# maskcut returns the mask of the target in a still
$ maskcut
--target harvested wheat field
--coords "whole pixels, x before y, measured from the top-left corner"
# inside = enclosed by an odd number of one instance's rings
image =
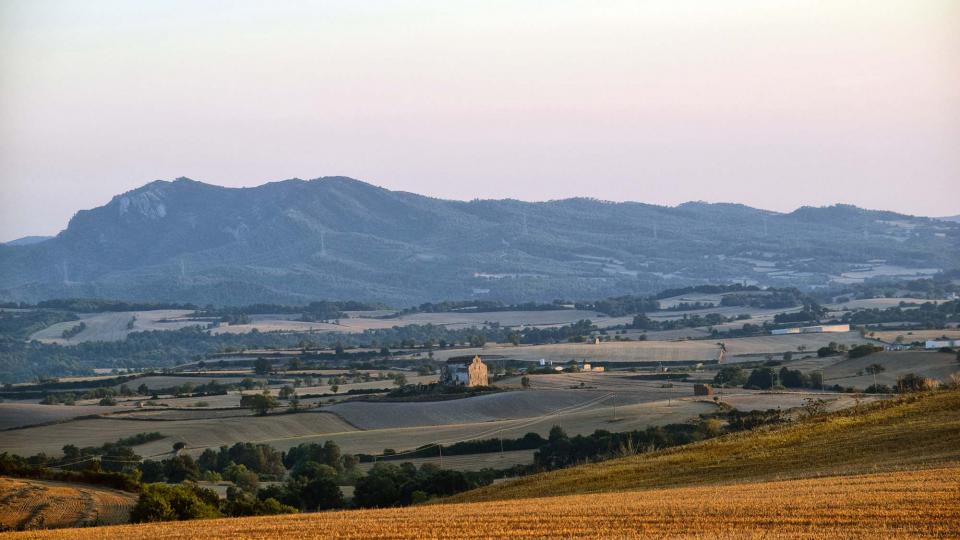
[[[135,494],[94,486],[0,477],[0,530],[17,530],[71,527],[99,524],[109,525],[128,522],[130,511],[138,498]]]
[[[562,538],[633,537],[816,538],[955,537],[960,529],[960,467],[898,473],[683,488],[449,505],[436,505],[397,509],[353,511],[283,516],[120,526],[100,529],[78,529],[9,535],[13,538],[87,539],[113,537],[134,540],[205,538],[492,538]]]

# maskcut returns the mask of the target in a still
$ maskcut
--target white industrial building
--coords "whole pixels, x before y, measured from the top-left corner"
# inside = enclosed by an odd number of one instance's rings
[[[775,335],[799,334],[806,333],[836,333],[849,332],[850,328],[849,324],[837,324],[835,325],[822,325],[803,327],[798,327],[772,330],[770,334]]]
[[[925,349],[939,349],[945,347],[960,347],[960,340],[927,340],[925,343]]]

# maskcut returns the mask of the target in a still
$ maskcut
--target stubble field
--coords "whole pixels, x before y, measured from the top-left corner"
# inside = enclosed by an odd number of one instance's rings
[[[0,530],[69,527],[98,524],[107,525],[128,522],[130,510],[136,502],[137,494],[86,485],[0,477]]]
[[[102,529],[77,529],[23,533],[9,538],[92,539],[111,537],[138,540],[205,538],[328,538],[351,539],[388,538],[598,538],[676,537],[685,538],[819,538],[956,537],[960,525],[960,468],[949,468],[868,475],[583,495],[406,508],[120,526]]]

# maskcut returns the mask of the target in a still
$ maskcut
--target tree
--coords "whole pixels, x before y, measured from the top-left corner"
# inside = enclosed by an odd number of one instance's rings
[[[407,379],[404,373],[398,373],[394,376],[393,381],[394,385],[401,387],[407,385]]]
[[[937,381],[923,377],[913,373],[908,373],[898,378],[896,389],[901,393],[928,391],[934,389],[937,385]]]
[[[241,397],[241,406],[244,407],[249,408],[257,414],[262,416],[267,414],[271,409],[275,408],[279,405],[276,398],[270,395],[268,390],[261,394],[245,395]]]
[[[254,366],[254,372],[259,375],[266,375],[270,373],[272,368],[271,362],[267,359],[262,357],[258,357],[255,361]]]
[[[752,370],[744,386],[745,388],[760,389],[770,389],[776,384],[777,380],[776,372],[771,367],[760,367]]]
[[[284,385],[279,391],[279,399],[288,399],[295,394],[295,390],[293,386],[288,385]]]
[[[339,388],[340,387],[336,384],[332,384],[330,388],[333,393],[337,393]]]
[[[341,508],[345,505],[342,493],[336,482],[335,477],[327,476],[321,476],[307,482],[299,491],[298,497],[304,510],[314,511]]]
[[[714,384],[728,386],[741,386],[747,383],[747,374],[741,367],[733,365],[733,366],[722,366],[713,380]]]
[[[179,483],[188,480],[196,480],[200,479],[200,471],[195,461],[188,455],[179,455],[163,461],[164,475],[169,483]]]
[[[789,388],[801,388],[807,385],[808,379],[800,370],[791,370],[784,366],[779,372],[779,380],[782,385]]]
[[[525,376],[521,377],[521,386],[526,389],[531,387],[531,383],[530,379],[528,376]]]
[[[162,484],[149,484],[144,487],[137,503],[132,510],[130,516],[133,523],[196,519],[220,517],[219,504],[219,496],[213,491],[189,484],[170,486]]]
[[[784,362],[789,362],[793,359],[793,355],[792,351],[787,351],[783,354],[782,358]]]
[[[873,375],[875,375],[885,371],[885,367],[883,365],[876,363],[870,365],[865,368],[866,373]]]
[[[178,441],[173,444],[173,452],[176,453],[185,448],[186,447],[186,443],[182,441]]]
[[[398,466],[389,463],[379,462],[373,466],[365,477],[360,478],[357,482],[354,493],[354,504],[359,507],[386,507],[395,506],[399,503],[401,491],[399,483],[404,478]]]
[[[243,464],[238,464],[232,463],[223,471],[223,477],[228,480],[232,481],[238,488],[248,492],[255,492],[258,486],[258,476],[255,472],[251,471]]]

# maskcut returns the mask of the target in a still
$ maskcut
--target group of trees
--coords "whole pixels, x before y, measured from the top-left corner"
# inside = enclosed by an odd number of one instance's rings
[[[710,313],[705,315],[695,314],[691,315],[685,314],[680,318],[676,319],[660,320],[655,320],[651,319],[645,314],[642,313],[635,316],[630,328],[650,331],[700,327],[707,326],[713,326],[736,320],[738,317],[728,317],[715,313]]]
[[[947,323],[960,321],[960,299],[940,303],[926,302],[913,306],[902,305],[883,309],[863,309],[843,314],[840,322],[859,325],[866,325],[886,323],[911,323],[930,328],[944,328]]]
[[[377,462],[366,475],[358,480],[354,492],[354,505],[360,507],[381,507],[402,506],[425,501],[432,497],[446,496],[489,484],[494,480],[495,474],[489,470],[473,472],[442,469],[430,463],[423,464],[419,469],[409,462],[398,465],[386,462]]]
[[[290,513],[297,512],[296,508],[282,504],[272,497],[262,500],[245,491],[228,489],[227,499],[221,499],[217,493],[209,489],[203,488],[194,483],[182,483],[174,485],[154,483],[144,486],[137,503],[131,511],[131,521],[135,523],[165,521],[185,520],[229,516],[233,517]]]
[[[773,367],[763,366],[753,368],[749,373],[741,367],[734,365],[730,365],[720,368],[713,380],[714,384],[725,386],[734,386],[752,389],[769,389],[779,386],[790,388],[823,388],[823,374],[817,371],[804,373],[799,370],[791,370],[786,365],[777,370]]]

